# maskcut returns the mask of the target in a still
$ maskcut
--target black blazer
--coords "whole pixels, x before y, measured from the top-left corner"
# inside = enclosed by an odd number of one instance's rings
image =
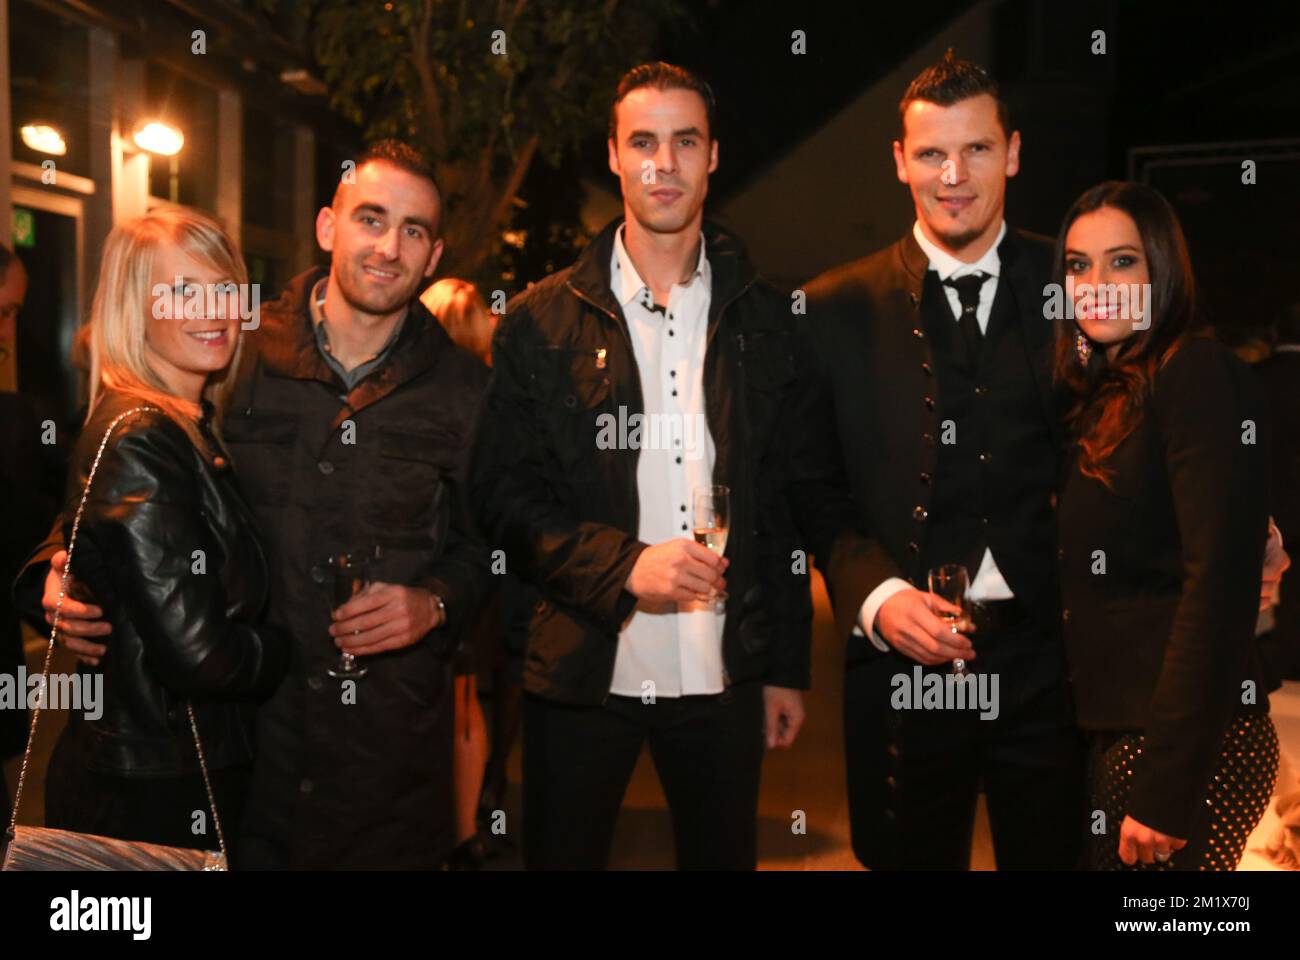
[[[1079,722],[1087,730],[1141,729],[1147,736],[1127,812],[1147,826],[1185,839],[1203,808],[1207,784],[1218,761],[1221,738],[1237,712],[1268,711],[1254,640],[1268,511],[1268,451],[1261,419],[1265,409],[1253,373],[1218,342],[1197,336],[1186,340],[1156,373],[1148,403],[1134,431],[1112,455],[1113,489],[1080,473],[1073,459],[1067,469],[1059,508],[1064,630]]]
[[[591,242],[574,265],[535,284],[513,301],[494,338],[494,376],[473,489],[481,524],[535,597],[523,683],[528,691],[557,702],[598,705],[608,695],[620,628],[637,602],[624,585],[645,544],[638,541],[637,449],[602,449],[601,419],[640,416],[644,410],[642,387],[622,309],[610,291],[610,259],[619,217]],[[790,688],[808,688],[812,615],[807,572],[792,556],[799,545],[785,494],[792,442],[809,416],[799,343],[793,332],[789,301],[761,281],[737,237],[706,219],[703,228],[713,280],[704,371],[706,416],[716,448],[715,481],[731,487],[727,617],[722,640],[727,683],[753,680]]]
[[[825,576],[841,636],[849,636],[868,593],[889,577],[917,578],[920,536],[931,499],[940,424],[937,404],[925,402],[937,396],[933,357],[921,316],[921,295],[928,259],[909,230],[898,242],[860,260],[829,271],[807,284],[807,336],[812,340],[823,393],[821,415],[808,421],[797,462],[804,467],[800,492],[794,497],[801,529]],[[998,250],[1002,263],[1001,283],[1011,283],[1020,307],[1021,332],[1029,353],[1042,403],[1059,450],[1064,438],[1058,394],[1051,381],[1052,322],[1024,305],[1041,303],[1050,272],[1051,246],[1047,239],[1010,228]],[[1056,624],[1057,590],[1052,571],[1042,569],[1042,583],[1011,585],[1043,622]],[[825,478],[847,480],[846,491]]]

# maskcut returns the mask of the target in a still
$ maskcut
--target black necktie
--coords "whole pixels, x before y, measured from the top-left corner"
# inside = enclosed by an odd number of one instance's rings
[[[987,273],[974,273],[942,281],[944,285],[957,289],[961,310],[959,323],[965,342],[968,355],[972,363],[977,362],[982,344],[983,336],[978,323],[977,315],[982,285],[990,277]]]

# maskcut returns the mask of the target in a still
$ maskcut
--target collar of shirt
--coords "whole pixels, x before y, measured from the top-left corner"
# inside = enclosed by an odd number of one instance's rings
[[[997,278],[1000,272],[1000,260],[998,249],[1006,233],[1006,223],[1003,219],[998,234],[993,244],[977,262],[969,263],[960,260],[931,242],[922,231],[918,221],[914,223],[913,234],[917,242],[929,260],[930,268],[937,272],[941,281],[975,272],[981,272]]]
[[[649,309],[654,309],[653,294],[638,273],[623,243],[623,225],[616,231],[611,263],[611,290],[621,305],[625,306],[640,294],[644,305]],[[702,231],[699,240],[699,253],[694,271],[686,283],[673,284],[687,289],[700,277],[706,285],[711,284],[711,270],[706,254],[704,237]]]
[[[409,312],[409,307],[394,328],[390,336],[381,348],[373,355],[359,364],[350,371],[344,370],[340,362],[332,354],[323,306],[325,301],[328,277],[322,277],[314,286],[309,297],[310,313],[314,328],[318,348],[329,365],[336,370],[350,387],[358,380],[381,362],[391,350],[402,330]]]

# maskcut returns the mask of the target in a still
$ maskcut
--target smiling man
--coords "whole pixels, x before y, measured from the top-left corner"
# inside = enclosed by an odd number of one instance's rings
[[[791,561],[798,544],[783,489],[797,404],[802,396],[788,301],[759,281],[736,238],[702,217],[709,175],[719,164],[712,93],[702,79],[679,67],[657,62],[633,68],[621,81],[610,112],[608,166],[621,182],[625,213],[596,236],[572,267],[542,280],[512,302],[495,336],[493,385],[474,495],[485,530],[534,593],[525,669],[524,848],[528,868],[604,868],[622,798],[643,745],[648,743],[671,810],[678,868],[751,869],[756,865],[757,800],[763,748],[790,746],[804,718],[800,690],[808,686],[811,614],[807,576]],[[721,557],[695,541],[695,493],[714,485],[730,487],[729,531]],[[730,592],[725,604],[705,598],[714,588]],[[610,443],[610,422],[631,427]]]
[[[910,188],[916,219],[909,233],[883,251],[829,272],[808,284],[809,320],[833,404],[814,426],[825,436],[821,450],[837,452],[854,497],[846,516],[833,516],[831,497],[805,496],[805,528],[833,596],[837,625],[849,644],[844,699],[846,754],[853,847],[861,862],[872,868],[967,869],[978,792],[986,794],[998,868],[1071,868],[1080,854],[1084,825],[1081,741],[1073,723],[1060,630],[1053,493],[1063,432],[1048,367],[1054,331],[1042,311],[1043,286],[1051,278],[1049,241],[1008,227],[1003,217],[1007,179],[1018,173],[1020,144],[994,82],[982,69],[949,53],[914,79],[900,103],[900,133],[892,148],[899,180]],[[995,720],[969,710],[899,711],[890,701],[892,677],[919,669],[946,674],[963,658],[973,673],[997,675],[1000,700]],[[940,618],[928,593],[927,574],[944,563],[966,566],[971,600],[981,602],[974,630]]]
[[[437,869],[451,848],[452,687],[449,662],[455,634],[474,619],[490,576],[486,552],[472,532],[463,485],[489,375],[482,363],[454,344],[416,296],[441,257],[439,192],[425,160],[407,145],[386,140],[365,151],[316,220],[316,236],[331,265],[298,276],[279,300],[262,308],[259,326],[248,330],[242,359],[226,401],[221,427],[239,481],[259,521],[273,578],[267,620],[290,635],[294,650],[290,674],[259,711],[253,783],[236,860],[239,867],[307,869]],[[108,624],[86,620],[99,610],[69,599],[63,603],[65,643],[83,657],[103,655]],[[369,558],[359,577],[370,584],[339,606],[350,583],[336,581],[336,562],[347,555]],[[339,675],[341,654],[352,654],[361,669],[351,677]],[[46,579],[46,610],[58,599],[57,568]]]

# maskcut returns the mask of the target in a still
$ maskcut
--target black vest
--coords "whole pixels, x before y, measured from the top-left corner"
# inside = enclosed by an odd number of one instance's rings
[[[931,343],[938,389],[939,428],[933,493],[921,552],[918,585],[924,589],[927,571],[943,563],[964,563],[973,582],[987,546],[991,549],[999,569],[1018,598],[1034,606],[1057,603],[1054,495],[1057,454],[1025,346],[1019,310],[1033,305],[1019,305],[1009,279],[1001,276],[977,364],[969,360],[963,337],[936,272],[926,271],[920,313]]]

